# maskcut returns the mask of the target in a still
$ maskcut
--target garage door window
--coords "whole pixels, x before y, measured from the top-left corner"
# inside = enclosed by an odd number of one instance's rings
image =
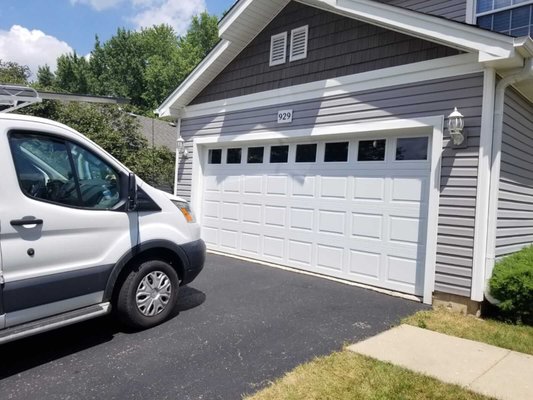
[[[251,164],[258,164],[263,163],[264,149],[263,147],[254,147],[248,149],[248,153],[247,162]]]
[[[210,151],[209,149],[208,159],[208,163],[211,164],[221,164],[222,154],[222,150],[220,149],[211,149]]]
[[[386,140],[382,140],[369,140],[359,141],[358,156],[358,161],[385,161],[385,156]]]
[[[273,146],[271,147],[270,158],[270,163],[287,163],[288,161],[289,146],[288,145],[284,145],[282,146]]]
[[[230,164],[239,164],[241,163],[241,159],[242,149],[238,148],[231,148],[227,150],[227,163]]]
[[[325,143],[325,151],[324,162],[348,162],[348,156],[349,142],[340,142],[336,143]]]
[[[315,162],[316,160],[317,144],[304,144],[300,145],[297,145],[296,152],[296,160],[294,160],[298,163],[303,162]]]
[[[397,139],[396,154],[396,160],[403,161],[427,160],[428,150],[428,137],[418,137],[416,138],[401,138]]]

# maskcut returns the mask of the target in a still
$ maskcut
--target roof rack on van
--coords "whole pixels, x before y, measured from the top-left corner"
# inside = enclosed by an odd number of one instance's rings
[[[7,113],[32,104],[41,102],[43,100],[35,89],[26,86],[6,85],[0,84],[0,106],[7,106],[7,108],[0,110],[0,113]]]

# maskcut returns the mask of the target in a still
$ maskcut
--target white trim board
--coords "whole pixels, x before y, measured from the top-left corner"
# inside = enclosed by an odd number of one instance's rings
[[[238,135],[217,135],[193,139],[193,162],[191,203],[197,215],[202,215],[203,169],[207,155],[206,148],[210,145],[228,143],[264,141],[285,139],[310,138],[308,137],[323,138],[349,134],[358,136],[376,133],[380,135],[387,133],[393,134],[403,130],[423,130],[431,135],[431,165],[426,244],[423,302],[431,305],[435,282],[435,270],[437,246],[438,217],[440,190],[441,158],[443,139],[444,115],[414,119],[390,119],[378,121],[339,125],[335,124],[295,130],[290,129]]]
[[[491,189],[492,157],[493,136],[494,126],[493,121],[496,79],[496,74],[493,68],[486,68],[484,75],[484,79],[481,124],[481,134],[479,150],[478,170],[477,179],[477,190],[473,255],[472,279],[471,286],[471,299],[475,301],[483,301],[485,286],[485,262],[487,251],[490,187]]]
[[[474,0],[466,0],[466,9],[465,22],[468,24],[475,24],[476,20],[476,1]]]
[[[289,103],[352,93],[368,90],[432,80],[483,72],[483,66],[477,63],[476,56],[471,54],[460,55],[388,68],[303,84],[242,96],[185,107],[181,111],[173,109],[171,111],[182,118],[193,118],[206,115],[219,114],[275,105],[282,103]]]

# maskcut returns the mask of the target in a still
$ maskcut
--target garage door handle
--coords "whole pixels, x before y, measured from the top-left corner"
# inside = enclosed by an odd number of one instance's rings
[[[10,221],[10,223],[12,226],[16,226],[35,225],[41,225],[43,224],[43,220],[41,219],[20,219],[18,220],[14,220]]]

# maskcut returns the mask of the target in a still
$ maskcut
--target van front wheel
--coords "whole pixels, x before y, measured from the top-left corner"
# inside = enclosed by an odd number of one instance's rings
[[[175,310],[178,297],[179,279],[175,270],[166,262],[159,260],[149,260],[141,263],[132,269],[126,278],[120,289],[118,296],[116,305],[119,318],[128,326],[135,329],[145,329],[156,325],[164,321]]]

